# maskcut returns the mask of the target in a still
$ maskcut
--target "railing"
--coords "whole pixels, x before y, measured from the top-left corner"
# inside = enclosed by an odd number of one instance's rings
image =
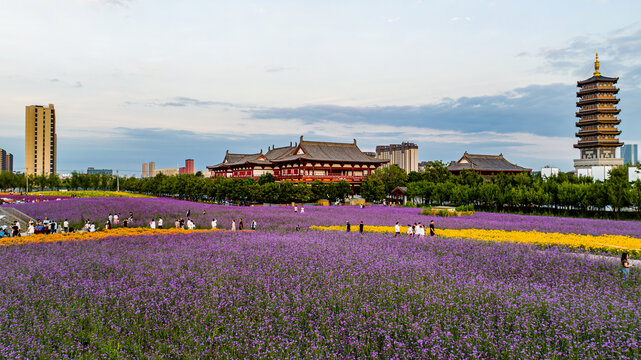
[[[616,87],[611,85],[605,85],[607,86],[601,85],[590,85],[582,87],[581,87],[579,91],[595,89],[602,89],[609,90],[616,89]]]

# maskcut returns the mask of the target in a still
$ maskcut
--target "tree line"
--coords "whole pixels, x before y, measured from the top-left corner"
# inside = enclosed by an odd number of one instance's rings
[[[29,191],[57,190],[62,189],[75,190],[79,189],[86,190],[120,190],[153,195],[195,200],[222,202],[226,201],[250,203],[279,203],[302,202],[315,202],[321,199],[326,199],[333,203],[343,201],[353,194],[351,185],[344,181],[328,183],[319,181],[312,183],[275,182],[273,175],[266,174],[255,180],[251,179],[216,178],[211,180],[198,175],[184,175],[168,176],[159,174],[151,178],[122,178],[101,174],[84,174],[75,172],[68,178],[62,179],[54,174],[47,176],[28,176]],[[3,171],[0,175],[0,189],[25,191],[27,184],[27,178],[23,175]]]
[[[443,162],[436,162],[422,173],[414,172],[407,174],[397,167],[393,166],[378,170],[362,183],[361,194],[369,201],[379,201],[385,199],[396,186],[406,186],[408,199],[416,205],[471,205],[478,209],[493,211],[608,217],[612,214],[619,219],[624,209],[634,209],[638,218],[641,214],[641,181],[630,183],[628,179],[628,166],[614,168],[610,173],[610,178],[602,182],[588,177],[577,177],[570,173],[562,173],[546,179],[539,174],[534,175],[524,172],[517,175],[509,175],[501,174],[486,180],[478,172],[464,171],[458,176],[454,176]]]
[[[393,189],[399,186],[408,188],[406,193],[412,204],[418,206],[435,205],[472,206],[480,210],[606,217],[613,213],[618,218],[624,210],[631,208],[636,210],[638,217],[641,211],[641,182],[630,183],[627,178],[628,166],[613,169],[608,180],[602,182],[583,177],[579,178],[570,173],[563,173],[547,179],[526,172],[515,175],[498,175],[487,180],[474,171],[463,172],[458,176],[452,175],[443,162],[435,162],[423,172],[407,173],[395,165],[379,169],[366,179],[356,191],[368,201],[393,201],[390,195]],[[163,196],[186,198],[194,200],[251,202],[262,203],[314,202],[323,199],[339,203],[355,193],[348,182],[318,182],[311,183],[275,182],[272,174],[266,174],[257,179],[207,178],[196,175],[167,176],[160,174],[152,178],[122,178],[101,174],[84,174],[75,172],[69,177],[61,180],[57,175],[41,176],[28,176],[29,190],[87,189],[106,190],[121,190]],[[27,179],[24,175],[0,171],[0,189],[26,189]]]

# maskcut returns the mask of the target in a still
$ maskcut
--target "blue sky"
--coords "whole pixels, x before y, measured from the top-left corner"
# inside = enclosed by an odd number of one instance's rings
[[[549,164],[569,171],[578,152],[573,147],[576,80],[591,77],[595,50],[599,50],[603,75],[619,76],[622,141],[641,144],[641,22],[639,1],[415,1],[267,1],[58,0],[24,0],[2,4],[0,17],[0,146],[14,153],[17,170],[24,166],[24,105],[55,103],[58,119],[58,169],[62,173],[94,167],[119,169],[123,173],[139,172],[141,162],[156,161],[156,168],[173,167],[187,158],[194,158],[198,169],[221,161],[227,148],[234,152],[252,152],[297,141],[300,135],[313,140],[348,141],[356,137],[362,150],[373,150],[376,145],[410,141],[417,142],[421,160],[457,160],[465,150],[472,153],[504,154],[510,161],[536,169]]]

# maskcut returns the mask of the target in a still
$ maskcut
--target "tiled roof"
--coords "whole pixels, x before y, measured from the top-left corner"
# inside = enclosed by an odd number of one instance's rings
[[[367,155],[360,150],[355,142],[351,143],[342,143],[305,141],[302,137],[300,143],[296,147],[288,146],[270,149],[266,154],[234,154],[227,153],[225,157],[226,162],[206,167],[210,170],[248,163],[262,165],[268,165],[277,162],[285,162],[303,159],[314,161],[334,161],[379,164],[388,162],[388,160],[375,159]],[[260,159],[261,155],[267,160]]]
[[[576,81],[578,85],[582,85],[600,81],[611,82],[617,82],[619,78],[618,77],[614,78],[602,76],[598,75],[600,76],[593,76],[585,80],[580,81]]]
[[[300,144],[287,155],[274,161],[292,161],[300,158],[315,161],[332,161],[353,162],[379,164],[387,162],[387,160],[375,159],[363,153],[358,147],[355,142],[351,143],[318,142],[314,141],[306,141],[301,138]],[[302,154],[296,153],[300,147]]]
[[[487,155],[469,154],[465,152],[462,158],[458,161],[448,166],[448,170],[452,171],[471,170],[484,170],[507,171],[531,171],[531,169],[527,169],[514,164],[505,159],[502,154],[496,155]]]

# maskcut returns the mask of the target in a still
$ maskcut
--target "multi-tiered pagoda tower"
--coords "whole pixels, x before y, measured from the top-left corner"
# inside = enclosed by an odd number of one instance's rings
[[[599,69],[598,51],[594,65],[595,70],[592,77],[582,81],[578,81],[576,85],[580,88],[577,94],[578,100],[576,104],[579,109],[575,116],[580,119],[575,125],[581,129],[575,134],[579,139],[574,147],[580,149],[580,159],[574,159],[575,174],[580,175],[592,176],[592,167],[599,166],[610,168],[623,165],[623,159],[616,157],[616,148],[624,145],[616,138],[621,132],[616,126],[622,121],[616,117],[621,111],[615,106],[620,102],[616,95],[619,90],[615,85],[619,78],[612,78],[601,76]]]

